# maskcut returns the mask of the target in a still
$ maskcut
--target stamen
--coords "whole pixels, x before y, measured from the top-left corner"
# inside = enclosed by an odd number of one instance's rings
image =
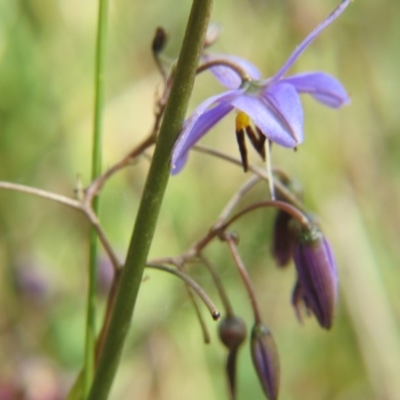
[[[265,146],[266,138],[266,137],[257,126],[256,129],[256,130],[258,134],[258,145],[257,150],[264,161],[266,160]],[[272,147],[272,142],[271,145]]]
[[[247,172],[248,168],[248,164],[247,149],[246,147],[244,129],[239,129],[241,130],[236,130],[236,136],[239,149],[243,166],[244,172]]]
[[[258,137],[252,125],[248,125],[245,130],[248,138],[256,151],[258,152],[258,148],[257,150],[258,144]]]
[[[254,148],[260,156],[264,162],[265,160],[265,150],[264,146],[266,139],[266,138],[256,126],[254,129],[253,125],[249,125],[246,129],[246,133],[252,144]]]

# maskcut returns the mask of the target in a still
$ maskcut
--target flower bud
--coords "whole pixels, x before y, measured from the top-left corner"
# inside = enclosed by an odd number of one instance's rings
[[[220,339],[225,346],[230,350],[236,349],[242,344],[246,337],[246,327],[244,322],[241,318],[234,316],[226,316],[219,324],[219,335]]]
[[[157,27],[154,38],[153,39],[152,46],[152,50],[154,54],[159,54],[164,48],[166,44],[167,40],[167,34],[163,27]]]
[[[289,214],[281,210],[278,210],[275,219],[273,227],[273,232],[272,255],[276,262],[279,267],[283,267],[287,265],[290,261],[292,257],[293,251],[293,235],[290,229],[290,222],[292,218]]]
[[[261,385],[265,394],[269,400],[276,400],[278,396],[280,376],[280,369],[278,353],[274,340],[268,328],[261,323],[256,323],[252,329],[251,342],[251,354],[254,366],[258,375]]]
[[[330,245],[318,228],[314,227],[311,229],[301,231],[298,236],[294,251],[294,260],[298,275],[298,280],[293,291],[292,302],[299,317],[299,303],[303,301],[307,311],[315,315],[321,327],[328,329],[331,327],[337,298],[337,270],[336,265]]]

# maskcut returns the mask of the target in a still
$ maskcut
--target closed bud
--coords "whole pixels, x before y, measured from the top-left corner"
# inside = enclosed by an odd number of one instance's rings
[[[256,323],[252,329],[251,342],[251,353],[253,364],[255,368],[265,395],[270,400],[276,400],[278,396],[280,376],[280,371],[279,358],[275,342],[268,328],[263,323]]]
[[[303,301],[307,311],[315,315],[321,327],[329,329],[332,324],[337,297],[337,282],[338,282],[336,265],[330,245],[324,236],[318,228],[314,227],[307,230],[303,230],[299,233],[294,250],[294,260],[298,275],[298,279],[293,292],[292,302],[296,309],[298,316],[300,316],[299,309],[299,304]]]
[[[242,344],[245,339],[247,334],[245,322],[241,318],[234,316],[226,316],[219,324],[219,335],[220,339],[225,346],[230,350],[236,349]]]
[[[292,257],[293,251],[293,234],[290,228],[290,223],[293,219],[289,214],[282,210],[278,210],[275,219],[273,227],[273,233],[272,254],[278,266],[281,267],[287,266],[290,261]]]
[[[154,36],[152,44],[152,50],[154,54],[159,54],[164,48],[166,44],[167,40],[167,34],[163,27],[158,27],[156,30],[155,36]]]

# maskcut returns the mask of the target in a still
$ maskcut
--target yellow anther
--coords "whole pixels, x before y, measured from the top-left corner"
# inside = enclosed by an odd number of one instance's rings
[[[247,129],[245,128],[251,125],[251,120],[249,116],[246,113],[239,111],[236,117],[236,131],[239,131]]]

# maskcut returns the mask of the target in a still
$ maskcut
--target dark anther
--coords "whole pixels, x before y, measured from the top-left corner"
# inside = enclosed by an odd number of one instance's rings
[[[243,130],[237,130],[236,132],[236,136],[239,149],[243,166],[244,172],[247,172],[248,168],[247,148],[246,147],[244,132]]]

